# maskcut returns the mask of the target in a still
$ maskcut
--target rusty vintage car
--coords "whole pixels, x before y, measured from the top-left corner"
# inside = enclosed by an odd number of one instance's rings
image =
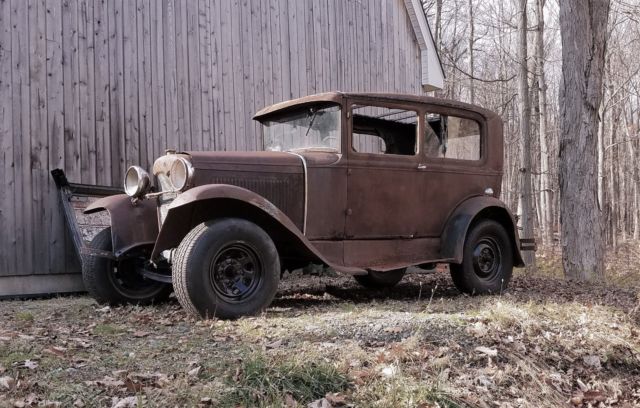
[[[332,92],[281,103],[263,109],[253,117],[262,124],[263,152],[169,152],[155,161],[151,175],[138,166],[129,167],[124,182],[125,193],[100,199],[86,209],[86,213],[109,211],[112,226],[96,235],[91,244],[93,250],[83,256],[83,277],[87,290],[100,303],[149,303],[166,297],[173,290],[186,311],[198,316],[228,318],[259,313],[270,304],[276,293],[282,272],[317,263],[351,275],[363,286],[374,288],[392,287],[401,280],[408,266],[430,268],[437,263],[449,263],[454,285],[466,294],[498,293],[507,287],[514,266],[522,266],[521,244],[512,214],[499,199],[503,166],[503,124],[496,114],[475,106],[430,97],[384,94],[361,94]]]

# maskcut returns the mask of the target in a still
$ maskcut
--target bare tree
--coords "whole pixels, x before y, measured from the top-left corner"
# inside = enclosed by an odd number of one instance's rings
[[[520,107],[520,126],[521,130],[520,141],[520,203],[522,212],[521,216],[523,232],[523,237],[530,238],[534,237],[533,226],[533,220],[532,201],[533,197],[532,188],[531,165],[531,138],[530,117],[531,109],[530,94],[528,78],[528,60],[527,37],[528,29],[527,6],[527,0],[519,0],[520,23],[519,30],[519,56],[518,61],[520,66],[518,75]],[[533,252],[528,251],[524,253],[526,267],[528,272],[535,272],[535,258]]]
[[[597,198],[598,192],[597,184],[598,112],[602,100],[605,57],[610,0],[564,0],[559,2],[560,12],[559,16],[562,42],[562,83],[560,89],[560,203],[562,254],[565,276],[570,279],[585,280],[596,280],[604,278],[604,251],[603,226]]]
[[[536,0],[537,6],[537,29],[535,55],[537,71],[538,95],[540,162],[540,197],[539,204],[541,217],[540,218],[541,235],[543,244],[549,246],[552,242],[553,227],[552,222],[552,205],[550,180],[549,153],[549,148],[547,126],[547,85],[545,69],[544,34],[545,25],[544,16],[544,7],[547,0]]]

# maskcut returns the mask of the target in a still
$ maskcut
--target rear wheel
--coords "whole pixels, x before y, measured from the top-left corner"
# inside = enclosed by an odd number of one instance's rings
[[[82,264],[82,274],[85,287],[89,293],[98,303],[115,305],[128,303],[135,304],[148,304],[168,299],[172,290],[171,285],[147,279],[137,272],[144,267],[145,257],[131,257],[118,261],[96,256],[83,256]],[[106,251],[112,251],[111,227],[99,232],[91,242],[90,247]]]
[[[355,280],[360,284],[365,287],[373,289],[389,288],[398,284],[404,276],[406,272],[406,268],[399,269],[382,272],[371,271],[366,275],[358,275],[354,276]]]
[[[452,278],[455,285],[460,291],[471,295],[482,294],[497,294],[506,289],[512,275],[513,265],[513,251],[510,238],[503,226],[494,220],[484,220],[474,225],[468,234],[464,244],[462,264],[451,264],[450,269]]]
[[[229,319],[261,312],[270,304],[276,293],[280,278],[280,260],[275,246],[268,234],[257,225],[243,219],[227,218],[203,223],[194,228],[183,240],[177,249],[172,274],[176,295],[181,304],[189,313],[203,318],[215,317]]]

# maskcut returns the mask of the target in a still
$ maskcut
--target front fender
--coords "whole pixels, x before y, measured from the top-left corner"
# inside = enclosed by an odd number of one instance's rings
[[[277,244],[291,248],[303,253],[308,257],[327,264],[337,270],[354,274],[365,272],[360,269],[334,265],[325,258],[304,235],[289,217],[267,199],[251,191],[241,187],[223,184],[213,184],[196,187],[181,194],[169,205],[168,211],[159,233],[151,258],[154,261],[164,250],[176,248],[191,229],[202,223],[216,218],[229,217],[243,218],[255,223],[265,230]]]
[[[476,196],[465,201],[457,207],[449,218],[442,235],[442,244],[441,251],[443,259],[449,259],[456,263],[461,263],[463,258],[463,253],[464,243],[469,229],[473,222],[481,218],[494,219],[502,224],[511,238],[514,258],[514,265],[520,267],[525,265],[520,250],[520,242],[515,218],[503,202],[491,196]]]
[[[111,219],[111,227],[113,250],[114,256],[119,257],[131,249],[143,246],[153,246],[158,235],[158,229],[157,206],[155,200],[140,200],[133,203],[130,197],[124,194],[110,196],[96,200],[84,210],[85,215],[107,210]]]

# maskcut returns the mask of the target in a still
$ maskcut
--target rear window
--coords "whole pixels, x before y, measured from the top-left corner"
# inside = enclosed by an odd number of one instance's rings
[[[465,118],[436,114],[426,114],[425,144],[424,149],[426,153],[427,157],[461,160],[476,161],[481,159],[481,128],[477,121]]]

